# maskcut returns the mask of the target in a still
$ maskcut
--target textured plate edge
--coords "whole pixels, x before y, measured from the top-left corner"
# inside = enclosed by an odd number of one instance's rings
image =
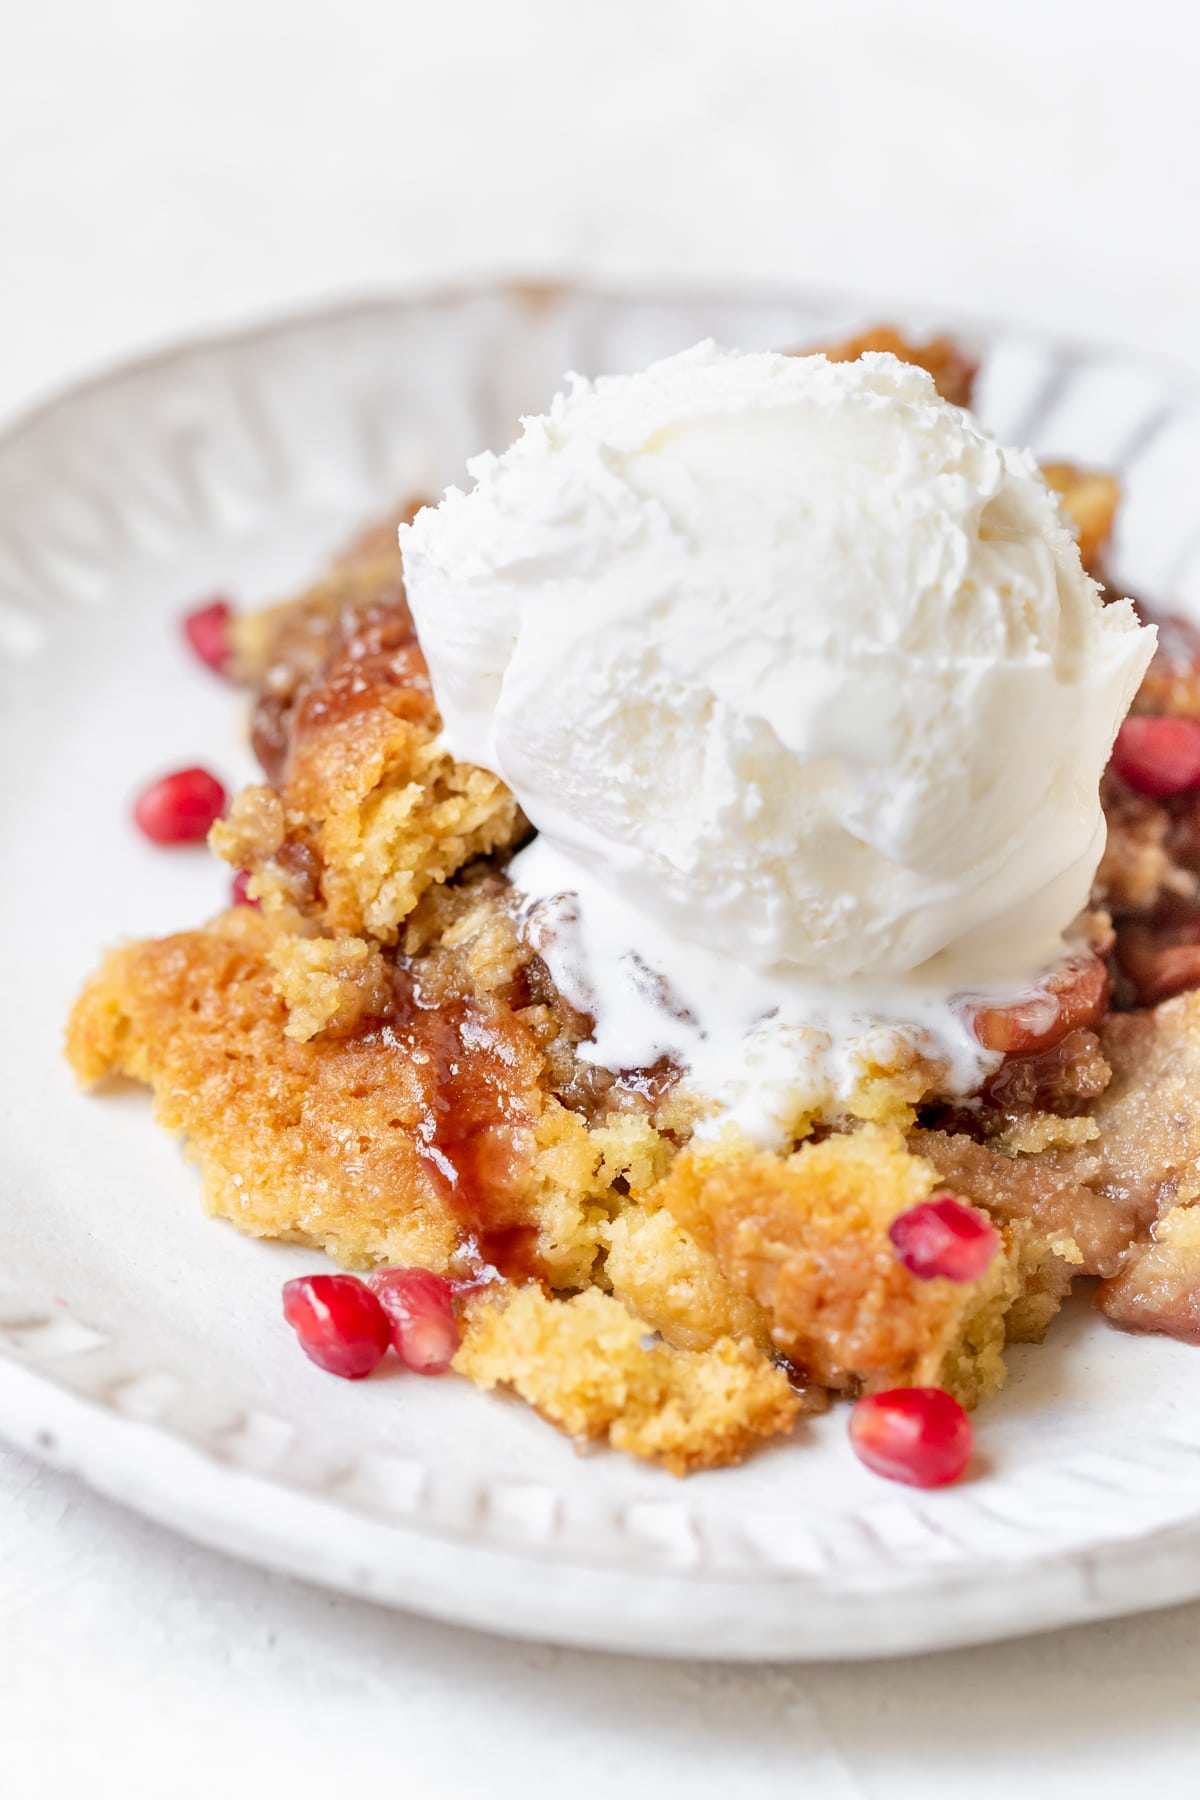
[[[871,1592],[842,1571],[840,1580],[805,1577],[780,1587],[778,1573],[764,1578],[706,1574],[702,1571],[599,1569],[571,1560],[537,1566],[554,1583],[555,1621],[546,1638],[583,1647],[628,1650],[634,1626],[646,1626],[646,1654],[712,1657],[693,1648],[696,1631],[712,1635],[722,1620],[736,1633],[735,1592],[749,1608],[750,1648],[732,1641],[720,1654],[739,1660],[864,1658],[981,1642],[1177,1603],[1200,1595],[1200,1521],[1200,1515],[1180,1526],[1013,1566],[975,1563],[955,1571],[873,1571]],[[251,1504],[296,1507],[313,1520],[348,1528],[343,1508],[237,1469],[205,1449],[125,1418],[60,1386],[50,1370],[37,1370],[0,1356],[0,1395],[7,1399],[10,1376],[27,1383],[47,1404],[28,1410],[29,1427],[13,1440],[44,1460],[74,1472],[96,1490],[215,1548],[366,1598],[524,1639],[519,1588],[528,1581],[529,1555],[489,1542],[365,1520],[349,1528],[390,1547],[382,1559],[385,1593],[360,1556],[335,1570],[280,1554],[278,1542],[253,1521]],[[389,313],[410,313],[500,296],[518,300],[533,314],[572,298],[603,305],[774,306],[827,315],[914,314],[910,304],[864,306],[859,297],[794,289],[764,293],[759,288],[592,286],[561,282],[513,281],[353,297],[188,337],[102,368],[0,422],[0,447],[16,450],[22,437],[84,398],[191,356],[248,348],[277,336]],[[508,1570],[513,1608],[447,1605],[441,1591],[424,1595],[435,1540],[460,1570],[465,1557],[492,1571]],[[559,1587],[593,1582],[671,1595],[680,1615],[666,1632],[628,1603],[619,1627],[596,1626],[605,1609],[560,1596]],[[805,1624],[769,1627],[770,1597],[782,1590]],[[706,1587],[727,1602],[698,1617],[679,1600]],[[946,328],[987,339],[993,329],[984,319],[945,316]],[[186,1520],[179,1501],[211,1488],[218,1502]],[[130,1472],[122,1480],[121,1457],[105,1450],[108,1437],[126,1446]],[[177,1470],[172,1481],[145,1470],[157,1457]],[[248,1497],[241,1507],[222,1504],[225,1490]],[[1074,345],[1074,353],[1103,354],[1103,345]],[[1029,332],[1042,345],[1061,348],[1051,336]],[[46,1424],[47,1406],[66,1423]],[[1138,358],[1163,370],[1165,358]]]
[[[859,291],[817,285],[656,281],[652,287],[615,278],[591,283],[553,271],[543,275],[514,272],[420,284],[408,289],[364,288],[275,309],[264,308],[211,327],[165,335],[148,349],[99,358],[59,382],[52,382],[0,414],[0,446],[5,447],[59,409],[119,381],[147,373],[184,355],[234,349],[277,334],[380,312],[413,311],[504,296],[519,299],[533,312],[570,296],[606,304],[760,305],[899,322],[937,319],[937,329],[965,339],[992,340],[1002,335],[1030,339],[1064,357],[1082,352],[1095,357],[1132,358],[1191,384],[1200,383],[1200,367],[1176,355],[1109,336],[1079,337],[969,308],[947,307],[932,299],[894,295],[866,299]]]
[[[16,1448],[157,1524],[222,1555],[354,1597],[451,1625],[576,1649],[629,1654],[635,1636],[640,1654],[693,1661],[780,1662],[861,1661],[971,1647],[1173,1606],[1200,1598],[1200,1521],[1086,1552],[1050,1555],[1045,1560],[936,1574],[921,1568],[866,1586],[811,1577],[794,1584],[683,1571],[619,1571],[540,1562],[537,1632],[524,1623],[531,1564],[523,1552],[368,1520],[355,1521],[340,1560],[330,1558],[331,1521],[346,1529],[346,1514],[339,1506],[230,1467],[191,1444],[80,1398],[10,1358],[0,1356],[0,1435]],[[739,1641],[739,1622],[749,1625],[751,1642]],[[622,1608],[611,1607],[614,1585],[622,1590]],[[277,1529],[282,1508],[290,1528]]]

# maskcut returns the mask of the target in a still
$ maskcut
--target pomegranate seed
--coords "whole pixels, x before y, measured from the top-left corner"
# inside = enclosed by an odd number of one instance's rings
[[[1119,730],[1112,754],[1112,768],[1130,788],[1143,795],[1161,798],[1200,787],[1200,721],[1188,718],[1137,715],[1126,719]]]
[[[219,781],[204,769],[193,766],[161,777],[145,789],[137,800],[134,809],[135,822],[150,840],[161,845],[202,842],[227,805],[226,791]]]
[[[1112,768],[1136,794],[1148,794],[1155,799],[1166,799],[1167,794],[1185,794],[1189,788],[1200,787],[1200,721],[1195,718],[1156,718],[1140,715],[1135,718],[1126,718],[1112,750]]]
[[[439,1375],[446,1372],[461,1340],[450,1285],[442,1277],[426,1269],[393,1267],[380,1270],[369,1278],[371,1287],[387,1315],[391,1329],[391,1341],[407,1368],[422,1375]]]
[[[933,1387],[899,1388],[862,1397],[852,1409],[849,1430],[852,1447],[862,1463],[879,1475],[917,1487],[930,1488],[947,1485],[959,1479],[967,1467],[973,1448],[973,1429],[960,1404],[942,1389]]]
[[[922,1281],[939,1277],[962,1283],[972,1282],[984,1273],[999,1248],[999,1236],[993,1224],[981,1212],[949,1195],[911,1208],[893,1219],[888,1235],[903,1266]]]
[[[375,1294],[357,1277],[341,1274],[322,1274],[289,1280],[283,1286],[283,1310],[285,1319],[292,1326],[306,1355],[322,1369],[348,1379],[358,1379],[370,1374],[388,1350],[391,1339],[388,1318]]]
[[[193,650],[206,665],[218,673],[224,672],[232,655],[230,624],[234,611],[227,600],[218,598],[188,613],[183,620],[184,632]]]
[[[261,901],[248,895],[248,884],[251,878],[249,871],[243,870],[234,875],[231,885],[232,900],[233,906],[246,906],[261,911]]]

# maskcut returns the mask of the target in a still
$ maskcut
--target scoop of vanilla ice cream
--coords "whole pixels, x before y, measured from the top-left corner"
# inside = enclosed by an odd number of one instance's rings
[[[1043,963],[1084,900],[1104,843],[1097,781],[1154,644],[1127,601],[1105,606],[1031,457],[1002,447],[940,396],[927,373],[879,353],[855,362],[727,351],[705,342],[636,375],[572,383],[503,455],[475,458],[471,492],[453,490],[401,530],[408,593],[451,750],[501,776],[549,845],[671,932],[761,968],[783,965],[824,978],[903,974],[946,952],[974,970]]]

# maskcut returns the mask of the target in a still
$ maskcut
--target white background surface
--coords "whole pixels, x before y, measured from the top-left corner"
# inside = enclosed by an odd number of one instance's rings
[[[1162,349],[1200,366],[1193,335],[1200,310],[1200,171],[1194,26],[1182,4],[807,3],[803,0],[449,0],[278,4],[273,0],[41,0],[36,9],[6,0],[0,83],[0,414],[100,363],[181,334],[317,298],[499,271],[579,272],[621,280],[807,282],[1026,321],[1061,333]],[[147,1526],[15,1456],[0,1453],[0,1786],[15,1797],[288,1794],[290,1798],[446,1783],[469,1795],[642,1794],[914,1798],[943,1793],[1126,1796],[1131,1787],[1183,1794],[1200,1785],[1200,1607],[1011,1646],[890,1665],[792,1670],[653,1665],[499,1643],[385,1614],[228,1564]]]

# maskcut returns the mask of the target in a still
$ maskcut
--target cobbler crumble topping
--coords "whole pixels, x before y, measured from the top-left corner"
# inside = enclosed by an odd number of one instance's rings
[[[154,1085],[161,1122],[187,1137],[213,1209],[254,1234],[299,1239],[370,1275],[316,1274],[285,1284],[284,1314],[311,1360],[345,1378],[361,1379],[394,1347],[407,1368],[511,1388],[570,1436],[601,1440],[680,1473],[732,1463],[839,1395],[854,1399],[850,1441],[868,1468],[919,1487],[958,1480],[971,1456],[970,1408],[1002,1383],[1004,1344],[1039,1339],[1077,1276],[1095,1282],[1097,1305],[1119,1325],[1200,1340],[1200,672],[1200,634],[1170,619],[1102,785],[1110,841],[1075,951],[1014,1004],[971,1004],[977,1040],[1002,1061],[976,1095],[948,1100],[922,1066],[882,1069],[844,1116],[801,1120],[781,1151],[760,1151],[732,1134],[703,1140],[674,1061],[614,1072],[581,1055],[593,1022],[570,1005],[521,931],[506,863],[530,831],[504,784],[447,754],[389,522],[370,533],[300,600],[251,616],[214,597],[183,620],[188,643],[209,667],[253,685],[252,738],[266,779],[233,801],[206,769],[181,769],[149,785],[135,806],[136,824],[156,844],[211,841],[234,868],[231,909],[201,929],[114,951],[77,1002],[68,1053],[86,1083],[119,1072]],[[1112,479],[1058,464],[1045,472],[1077,524],[1086,565],[1100,574],[1118,493]],[[843,350],[884,349],[925,362],[948,399],[968,403],[972,365],[945,339],[917,350],[885,332]]]

